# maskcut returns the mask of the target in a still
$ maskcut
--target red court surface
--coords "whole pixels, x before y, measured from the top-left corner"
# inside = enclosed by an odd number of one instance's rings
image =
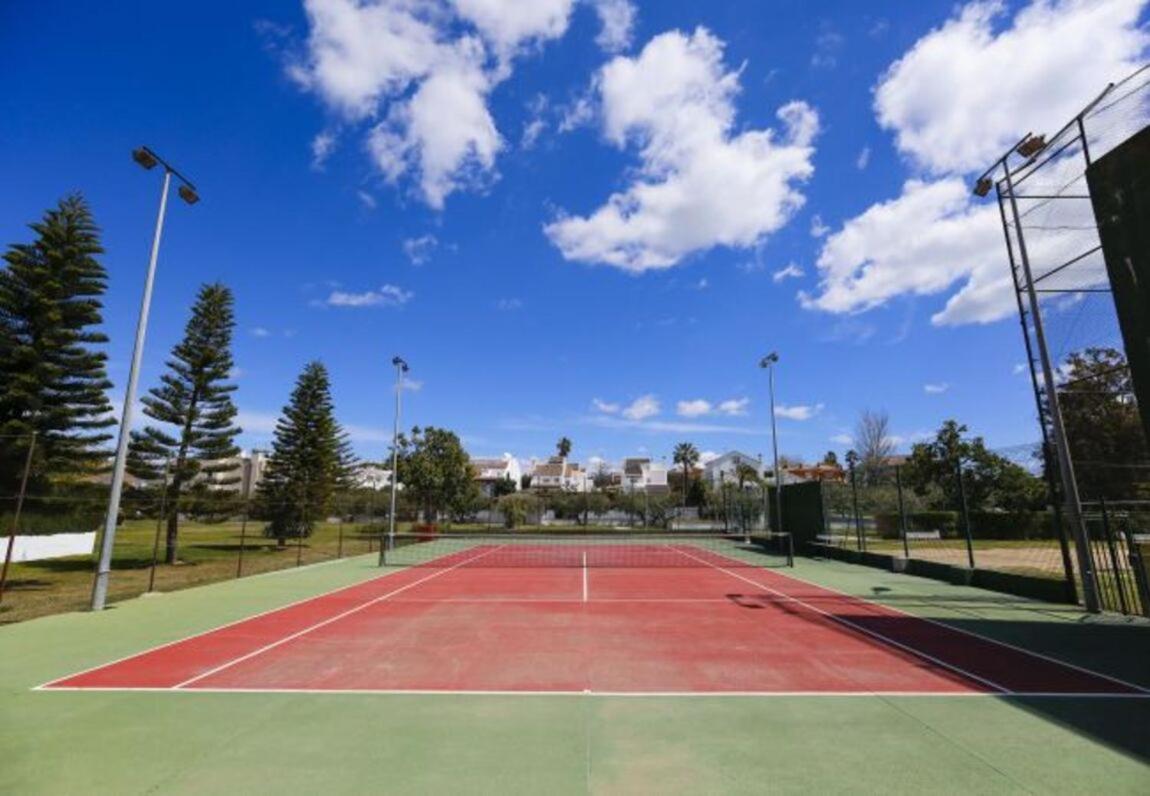
[[[49,683],[42,688],[207,691],[246,691],[666,694],[876,694],[969,695],[985,694],[1128,695],[1146,693],[1137,687],[1036,654],[820,587],[772,570],[725,562],[722,556],[681,545],[667,554],[682,557],[682,566],[595,567],[595,548],[565,552],[590,562],[584,566],[510,566],[470,565],[499,549],[476,547],[431,567],[407,568]]]

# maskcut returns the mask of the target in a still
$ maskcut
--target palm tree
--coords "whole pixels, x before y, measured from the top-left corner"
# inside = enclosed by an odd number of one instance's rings
[[[564,436],[558,442],[556,447],[560,458],[566,459],[572,448],[572,443],[570,439]]]
[[[740,462],[736,468],[736,473],[739,489],[743,490],[747,482],[758,483],[760,479],[758,471],[754,466],[745,462]]]
[[[693,444],[688,442],[678,443],[674,449],[673,456],[673,462],[683,467],[683,505],[686,506],[687,497],[689,482],[690,470],[699,460],[700,456],[699,452]]]

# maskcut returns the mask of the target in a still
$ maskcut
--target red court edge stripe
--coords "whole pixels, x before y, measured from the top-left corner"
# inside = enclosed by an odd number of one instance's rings
[[[795,600],[830,616],[844,627],[885,639],[1015,693],[1131,695],[1145,692],[1134,687],[974,635],[949,628],[876,603],[839,593],[765,569],[748,569],[745,576],[722,569],[722,562],[707,561],[712,567],[744,582],[752,582],[775,593],[780,600]],[[140,689],[171,688],[321,623],[427,578],[428,569],[412,568],[326,594],[46,684],[43,688]],[[985,684],[972,680],[978,691],[985,691]]]

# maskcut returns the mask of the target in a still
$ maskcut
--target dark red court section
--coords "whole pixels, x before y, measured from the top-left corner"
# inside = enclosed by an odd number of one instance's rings
[[[773,570],[727,567],[722,556],[685,545],[660,553],[690,561],[693,565],[619,569],[594,563],[595,547],[570,552],[589,566],[467,566],[474,557],[500,552],[476,547],[435,568],[413,567],[51,683],[48,688],[161,688],[166,689],[658,693],[1042,693],[1129,694],[1137,691],[1118,682],[881,606],[802,582]]]

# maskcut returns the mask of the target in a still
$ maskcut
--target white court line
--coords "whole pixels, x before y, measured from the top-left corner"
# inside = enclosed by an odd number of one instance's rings
[[[54,683],[65,681],[108,667],[229,628],[253,620],[306,603],[376,582],[406,569],[395,569],[380,575],[376,575],[358,582],[334,588],[328,591],[306,597],[253,614],[195,633],[108,661],[54,679],[34,687],[33,690],[52,688]],[[262,573],[242,579],[253,579],[280,572],[275,570],[274,573]],[[285,571],[298,572],[301,568],[293,568]]]
[[[1043,653],[1025,648],[938,620],[918,615],[878,601],[871,604],[880,605],[900,615],[917,619],[971,637],[1006,648],[1098,678],[1112,682],[1137,691],[1150,696],[1150,688],[1146,687],[1069,662]],[[838,595],[871,602],[862,598],[789,574],[775,573],[780,576]]]
[[[786,600],[794,602],[849,628],[872,637],[957,673],[964,677],[991,687],[1004,694],[1014,694],[1012,690],[986,678],[974,674],[947,662],[843,618],[830,613],[797,598],[745,577],[677,548],[672,548],[683,555],[705,564],[710,567],[740,580],[768,591]]]
[[[588,582],[587,553],[585,549],[582,553],[582,602],[588,602],[589,587]]]
[[[501,545],[490,550],[445,568],[437,570],[426,576],[381,596],[372,599],[348,610],[263,646],[251,652],[233,659],[172,686],[172,690],[177,690],[262,654],[309,633],[358,612],[427,581],[452,571],[462,566],[492,553],[506,546]]]
[[[580,696],[646,698],[698,698],[763,697],[774,698],[797,697],[830,697],[879,698],[898,697],[960,699],[977,698],[1011,699],[1032,698],[1057,699],[1150,699],[1148,694],[1127,694],[1047,692],[1019,692],[1007,694],[979,691],[934,692],[926,691],[621,691],[573,689],[569,690],[475,690],[399,689],[319,689],[297,688],[203,688],[174,689],[167,687],[80,687],[69,686],[51,689],[43,692],[85,692],[187,694],[326,695],[449,696],[544,697],[576,697]]]

